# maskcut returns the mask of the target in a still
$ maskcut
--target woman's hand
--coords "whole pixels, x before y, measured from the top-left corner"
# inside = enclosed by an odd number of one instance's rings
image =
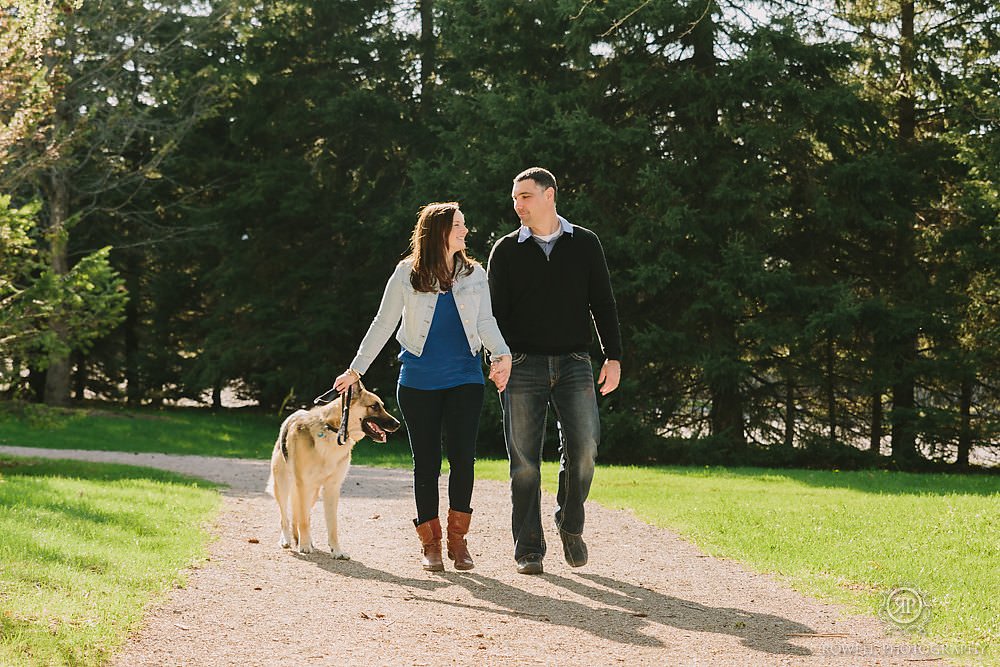
[[[494,382],[499,392],[503,392],[510,377],[511,369],[511,355],[500,355],[502,356],[492,358],[490,365],[489,379]]]
[[[360,375],[352,369],[348,369],[344,373],[337,377],[333,385],[334,388],[341,394],[354,384],[360,379]]]

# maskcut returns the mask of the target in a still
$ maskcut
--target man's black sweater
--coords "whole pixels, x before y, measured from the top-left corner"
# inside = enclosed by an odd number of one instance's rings
[[[586,229],[573,224],[573,233],[563,233],[556,241],[548,257],[533,239],[518,243],[518,230],[502,238],[494,245],[488,263],[489,281],[493,310],[502,334],[513,352],[551,355],[588,352],[592,341],[591,316],[595,324],[605,359],[621,360],[621,340],[617,311],[604,252],[597,235]]]

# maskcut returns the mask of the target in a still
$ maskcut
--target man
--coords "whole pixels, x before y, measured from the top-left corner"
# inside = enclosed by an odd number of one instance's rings
[[[516,175],[512,190],[513,207],[521,221],[521,227],[494,244],[487,267],[494,313],[501,331],[513,353],[512,371],[506,388],[501,394],[506,444],[510,461],[514,554],[519,574],[540,574],[546,549],[540,516],[540,469],[547,409],[551,405],[558,423],[561,461],[555,518],[567,563],[575,568],[586,564],[589,555],[583,537],[585,501],[591,485],[600,436],[600,428],[593,372],[589,352],[592,340],[591,319],[595,323],[605,359],[598,378],[602,396],[616,390],[620,380],[621,341],[616,307],[602,245],[595,233],[570,223],[556,212],[557,181],[549,171],[535,167]]]

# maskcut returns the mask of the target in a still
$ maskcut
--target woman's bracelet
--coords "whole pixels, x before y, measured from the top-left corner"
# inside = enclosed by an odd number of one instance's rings
[[[345,372],[351,374],[355,376],[357,380],[361,380],[361,373],[356,370],[352,368],[348,368]]]

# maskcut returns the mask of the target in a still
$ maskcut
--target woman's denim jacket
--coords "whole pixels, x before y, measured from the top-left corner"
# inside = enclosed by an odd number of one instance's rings
[[[379,309],[350,366],[361,374],[365,373],[378,355],[402,319],[396,338],[404,349],[419,357],[422,353],[433,317],[438,297],[438,292],[417,292],[412,286],[410,279],[413,259],[405,259],[399,263],[387,283]],[[452,290],[465,332],[471,354],[476,354],[485,346],[493,357],[512,354],[502,336],[493,313],[486,271],[478,264],[474,264],[473,273],[456,277]]]

